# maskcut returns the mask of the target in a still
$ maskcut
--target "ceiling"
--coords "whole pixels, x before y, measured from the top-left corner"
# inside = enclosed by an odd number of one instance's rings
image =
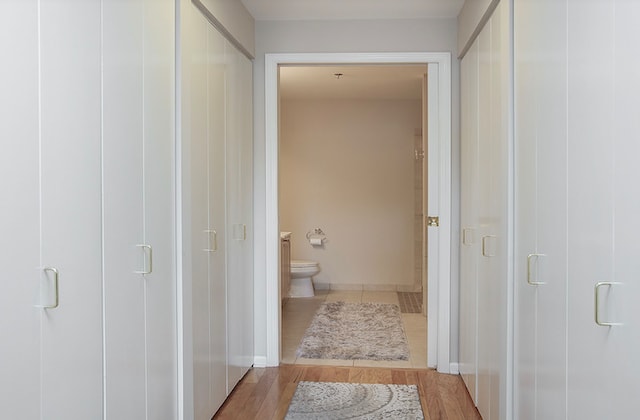
[[[422,79],[427,69],[426,65],[395,65],[343,65],[281,66],[279,91],[282,99],[420,99],[422,90]]]
[[[241,0],[246,7],[256,20],[301,20],[390,19],[443,18],[456,18],[465,0]]]

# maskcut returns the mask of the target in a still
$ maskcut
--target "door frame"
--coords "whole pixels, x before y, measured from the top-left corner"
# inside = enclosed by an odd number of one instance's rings
[[[303,53],[265,54],[265,171],[266,177],[265,216],[266,326],[266,366],[279,366],[281,350],[281,318],[279,260],[280,243],[278,197],[278,155],[279,119],[278,69],[281,64],[425,64],[428,68],[428,137],[429,185],[427,189],[429,207],[426,213],[440,218],[439,228],[429,228],[428,263],[427,364],[443,373],[450,373],[450,316],[451,196],[451,54],[447,52],[410,52],[406,53]]]

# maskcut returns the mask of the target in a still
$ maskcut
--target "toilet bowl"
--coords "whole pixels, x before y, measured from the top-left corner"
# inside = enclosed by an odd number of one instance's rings
[[[317,274],[320,270],[318,262],[305,260],[291,260],[290,266],[291,270],[291,277],[289,297],[293,298],[298,297],[314,297],[314,290],[312,281],[312,277]]]

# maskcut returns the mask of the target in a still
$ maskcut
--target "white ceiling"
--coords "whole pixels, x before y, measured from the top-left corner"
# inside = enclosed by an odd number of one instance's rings
[[[422,79],[427,70],[426,65],[344,65],[280,66],[280,84],[279,91],[282,99],[420,99],[422,90]],[[335,76],[336,73],[343,73],[340,77]]]
[[[246,7],[256,20],[303,20],[368,19],[404,19],[427,18],[456,18],[465,0],[241,0]]]

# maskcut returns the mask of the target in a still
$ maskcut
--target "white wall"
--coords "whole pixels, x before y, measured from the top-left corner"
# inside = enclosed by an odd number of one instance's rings
[[[255,307],[256,357],[266,357],[266,321],[265,236],[265,106],[264,53],[328,52],[450,52],[455,56],[457,42],[457,23],[455,19],[417,19],[413,20],[315,21],[256,21],[256,57],[254,63],[254,190],[255,238],[256,242],[255,257]],[[459,235],[459,131],[459,73],[457,60],[452,60],[452,230],[451,234],[454,239]],[[457,361],[458,309],[458,241],[452,241],[451,258],[451,341],[450,352],[452,361]]]
[[[421,100],[352,100],[327,99],[323,100],[282,100],[279,164],[280,176],[280,229],[292,232],[292,259],[312,259],[320,263],[321,271],[314,279],[315,287],[338,289],[363,289],[414,291],[414,217],[415,209],[414,186],[414,134],[421,126]],[[321,247],[312,247],[305,237],[306,233],[317,226],[327,234],[328,241]]]

